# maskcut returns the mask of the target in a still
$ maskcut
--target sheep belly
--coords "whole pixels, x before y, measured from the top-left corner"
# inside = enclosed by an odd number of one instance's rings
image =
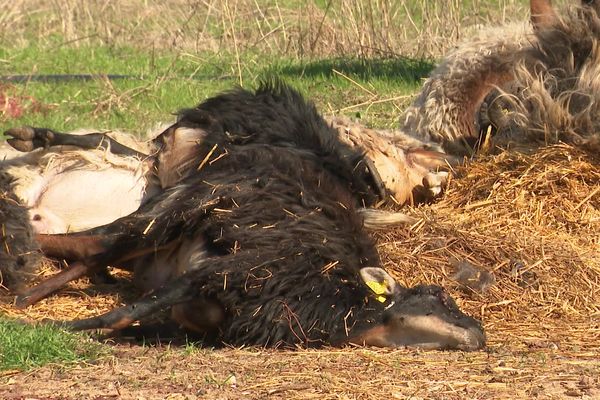
[[[49,177],[44,190],[30,210],[31,221],[37,233],[52,234],[81,231],[109,223],[138,209],[145,194],[146,181],[128,170],[115,168],[100,170],[71,170]]]

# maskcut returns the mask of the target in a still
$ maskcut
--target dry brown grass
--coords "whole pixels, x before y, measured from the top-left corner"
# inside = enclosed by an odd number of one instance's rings
[[[240,54],[247,50],[294,57],[367,56],[383,56],[438,57],[463,36],[466,28],[478,24],[483,25],[504,23],[510,20],[522,20],[526,12],[526,0],[465,1],[459,0],[373,0],[321,1],[318,7],[313,0],[171,0],[161,1],[131,0],[102,2],[79,0],[0,0],[0,43],[12,46],[30,42],[58,41],[70,45],[88,44],[129,45],[150,50],[167,48],[192,53],[225,51],[231,54]]]
[[[421,220],[412,227],[378,235],[379,246],[387,269],[407,286],[427,282],[440,284],[450,289],[462,308],[483,321],[489,340],[487,351],[473,353],[423,352],[408,350],[353,349],[285,352],[235,349],[187,353],[183,350],[148,349],[116,347],[118,355],[92,366],[57,375],[49,367],[33,373],[10,376],[11,390],[19,388],[23,394],[49,395],[56,392],[68,398],[92,398],[121,390],[121,398],[164,398],[168,395],[192,398],[199,393],[212,398],[416,398],[562,398],[566,397],[595,398],[600,395],[599,373],[600,325],[600,158],[565,145],[555,145],[528,154],[509,152],[483,157],[459,168],[442,201],[412,210]],[[81,282],[27,310],[17,310],[5,302],[0,307],[0,311],[12,317],[29,319],[87,317],[110,309],[122,301],[119,293],[131,296],[130,290],[119,286],[100,294]],[[497,282],[484,294],[460,291],[452,278],[451,259],[464,260],[494,273]],[[235,386],[228,379],[232,374],[236,376]],[[48,385],[39,385],[40,380],[49,381]]]

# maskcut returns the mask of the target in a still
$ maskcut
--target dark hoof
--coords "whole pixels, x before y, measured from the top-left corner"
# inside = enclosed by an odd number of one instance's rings
[[[33,144],[31,141],[27,141],[16,139],[8,139],[7,142],[10,146],[19,151],[24,152],[29,152],[33,150],[34,150]]]
[[[8,129],[4,134],[12,139],[7,140],[8,144],[17,150],[23,152],[29,152],[37,148],[47,148],[51,145],[55,138],[55,134],[50,130],[42,128],[22,127]]]
[[[110,273],[107,269],[103,269],[90,276],[90,280],[92,284],[114,284],[118,283],[118,280],[110,274]]]
[[[19,127],[15,128],[12,128],[8,130],[3,133],[7,136],[10,136],[16,139],[18,139],[26,141],[31,141],[35,136],[35,132],[34,128],[28,127]]]
[[[15,307],[19,309],[23,309],[28,307],[34,303],[30,300],[30,296],[26,295],[20,295],[16,297],[15,302]]]

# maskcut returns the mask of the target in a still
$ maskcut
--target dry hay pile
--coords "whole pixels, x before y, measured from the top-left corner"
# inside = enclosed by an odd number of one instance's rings
[[[484,321],[491,344],[509,341],[522,344],[531,344],[543,340],[567,346],[596,345],[600,335],[600,168],[600,158],[566,145],[553,145],[529,154],[508,151],[473,162],[459,169],[443,200],[436,204],[415,210],[423,219],[409,232],[397,232],[381,236],[381,249],[388,259],[387,268],[392,270],[400,280],[410,285],[424,280],[457,287],[452,278],[457,259],[493,273],[496,281],[485,294],[463,287],[463,306]]]

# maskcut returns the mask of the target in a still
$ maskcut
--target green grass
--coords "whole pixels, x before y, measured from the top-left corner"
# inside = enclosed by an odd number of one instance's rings
[[[47,325],[32,326],[0,317],[0,370],[26,370],[50,363],[59,363],[64,364],[93,359],[99,356],[104,350],[100,344],[83,340],[83,336],[68,333]]]
[[[163,51],[159,54],[150,54],[140,49],[89,46],[73,47],[44,47],[32,45],[28,47],[0,50],[0,58],[8,61],[0,65],[0,75],[55,74],[112,74],[125,75],[130,78],[108,81],[100,79],[89,81],[60,81],[13,83],[9,91],[12,96],[30,97],[46,106],[42,112],[24,113],[20,118],[2,121],[2,128],[19,125],[43,126],[59,130],[71,130],[79,128],[120,129],[141,134],[158,124],[173,119],[173,113],[182,108],[193,106],[205,98],[238,85],[250,88],[255,87],[262,78],[274,76],[280,77],[300,90],[316,102],[323,112],[340,112],[362,116],[368,122],[394,126],[400,109],[404,107],[432,67],[432,62],[403,59],[328,59],[308,61],[278,57],[266,58],[262,55],[248,52],[242,56],[244,64],[240,69],[233,55],[211,53],[192,55]]]

